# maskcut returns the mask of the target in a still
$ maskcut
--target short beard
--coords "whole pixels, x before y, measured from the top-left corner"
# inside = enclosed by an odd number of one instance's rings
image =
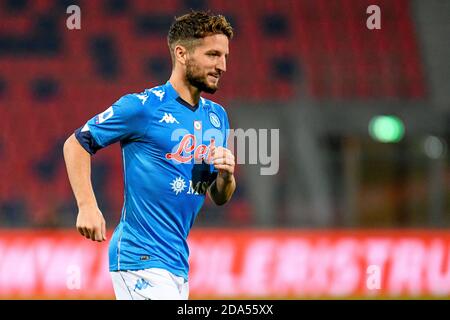
[[[188,59],[186,66],[186,78],[190,85],[196,87],[199,91],[204,92],[211,94],[213,94],[217,91],[217,87],[212,87],[207,83],[206,76],[202,76],[196,64],[192,63],[192,61]]]

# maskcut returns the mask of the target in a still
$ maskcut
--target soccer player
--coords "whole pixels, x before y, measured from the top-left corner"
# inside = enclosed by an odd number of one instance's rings
[[[92,118],[67,139],[64,145],[64,156],[69,179],[78,205],[77,230],[86,238],[100,242],[106,240],[105,221],[96,201],[90,178],[91,158],[98,150],[116,142],[120,142],[122,152],[124,173],[124,203],[120,222],[113,233],[109,246],[109,264],[116,299],[188,299],[188,261],[189,249],[186,240],[197,214],[204,202],[206,192],[215,204],[222,205],[229,201],[236,187],[234,172],[235,161],[232,152],[226,148],[229,126],[226,110],[218,104],[201,97],[201,92],[213,93],[217,90],[220,78],[226,70],[226,63],[229,52],[229,41],[233,35],[232,27],[223,16],[194,11],[175,19],[168,33],[168,43],[173,64],[170,79],[164,84],[136,94],[126,94],[105,111]]]

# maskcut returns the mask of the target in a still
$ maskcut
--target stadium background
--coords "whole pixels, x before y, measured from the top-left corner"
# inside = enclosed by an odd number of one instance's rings
[[[226,107],[232,128],[280,129],[279,173],[271,176],[260,176],[261,163],[237,166],[238,187],[231,203],[219,208],[207,201],[191,233],[191,298],[409,298],[450,297],[450,170],[448,153],[450,97],[450,1],[438,0],[277,0],[51,1],[1,0],[0,5],[0,273],[0,299],[35,298],[113,298],[108,272],[106,245],[86,241],[74,231],[77,209],[67,179],[62,154],[62,142],[78,127],[126,93],[138,92],[166,81],[172,69],[165,38],[173,17],[191,9],[209,9],[228,17],[235,29],[228,68],[214,99]],[[93,162],[93,183],[97,198],[110,230],[118,223],[122,198],[122,172],[119,146],[115,145],[95,155]],[[68,30],[66,8],[73,3],[81,8],[81,30]],[[368,5],[378,5],[381,10],[381,30],[368,30]]]

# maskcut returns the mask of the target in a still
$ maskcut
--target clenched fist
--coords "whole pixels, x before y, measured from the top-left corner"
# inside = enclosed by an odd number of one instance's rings
[[[223,177],[223,178],[227,178],[231,177],[234,173],[235,161],[235,157],[229,149],[222,147],[213,147],[211,151],[212,158],[212,162],[214,166],[218,171],[219,175]]]

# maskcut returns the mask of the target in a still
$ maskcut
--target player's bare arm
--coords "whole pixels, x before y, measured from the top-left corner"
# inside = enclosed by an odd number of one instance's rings
[[[98,207],[92,186],[91,179],[91,156],[80,144],[73,134],[65,142],[63,150],[66,166],[70,183],[74,193],[77,203],[79,209],[76,224],[77,230],[85,237],[94,241],[100,242],[106,240],[106,224],[102,214]]]
[[[218,175],[215,181],[211,185],[208,189],[209,196],[214,203],[218,205],[222,205],[229,201],[231,198],[236,186],[234,175],[235,160],[234,156],[230,150],[226,148],[220,147],[213,147],[211,151],[212,153],[212,159],[214,167],[218,170]]]

